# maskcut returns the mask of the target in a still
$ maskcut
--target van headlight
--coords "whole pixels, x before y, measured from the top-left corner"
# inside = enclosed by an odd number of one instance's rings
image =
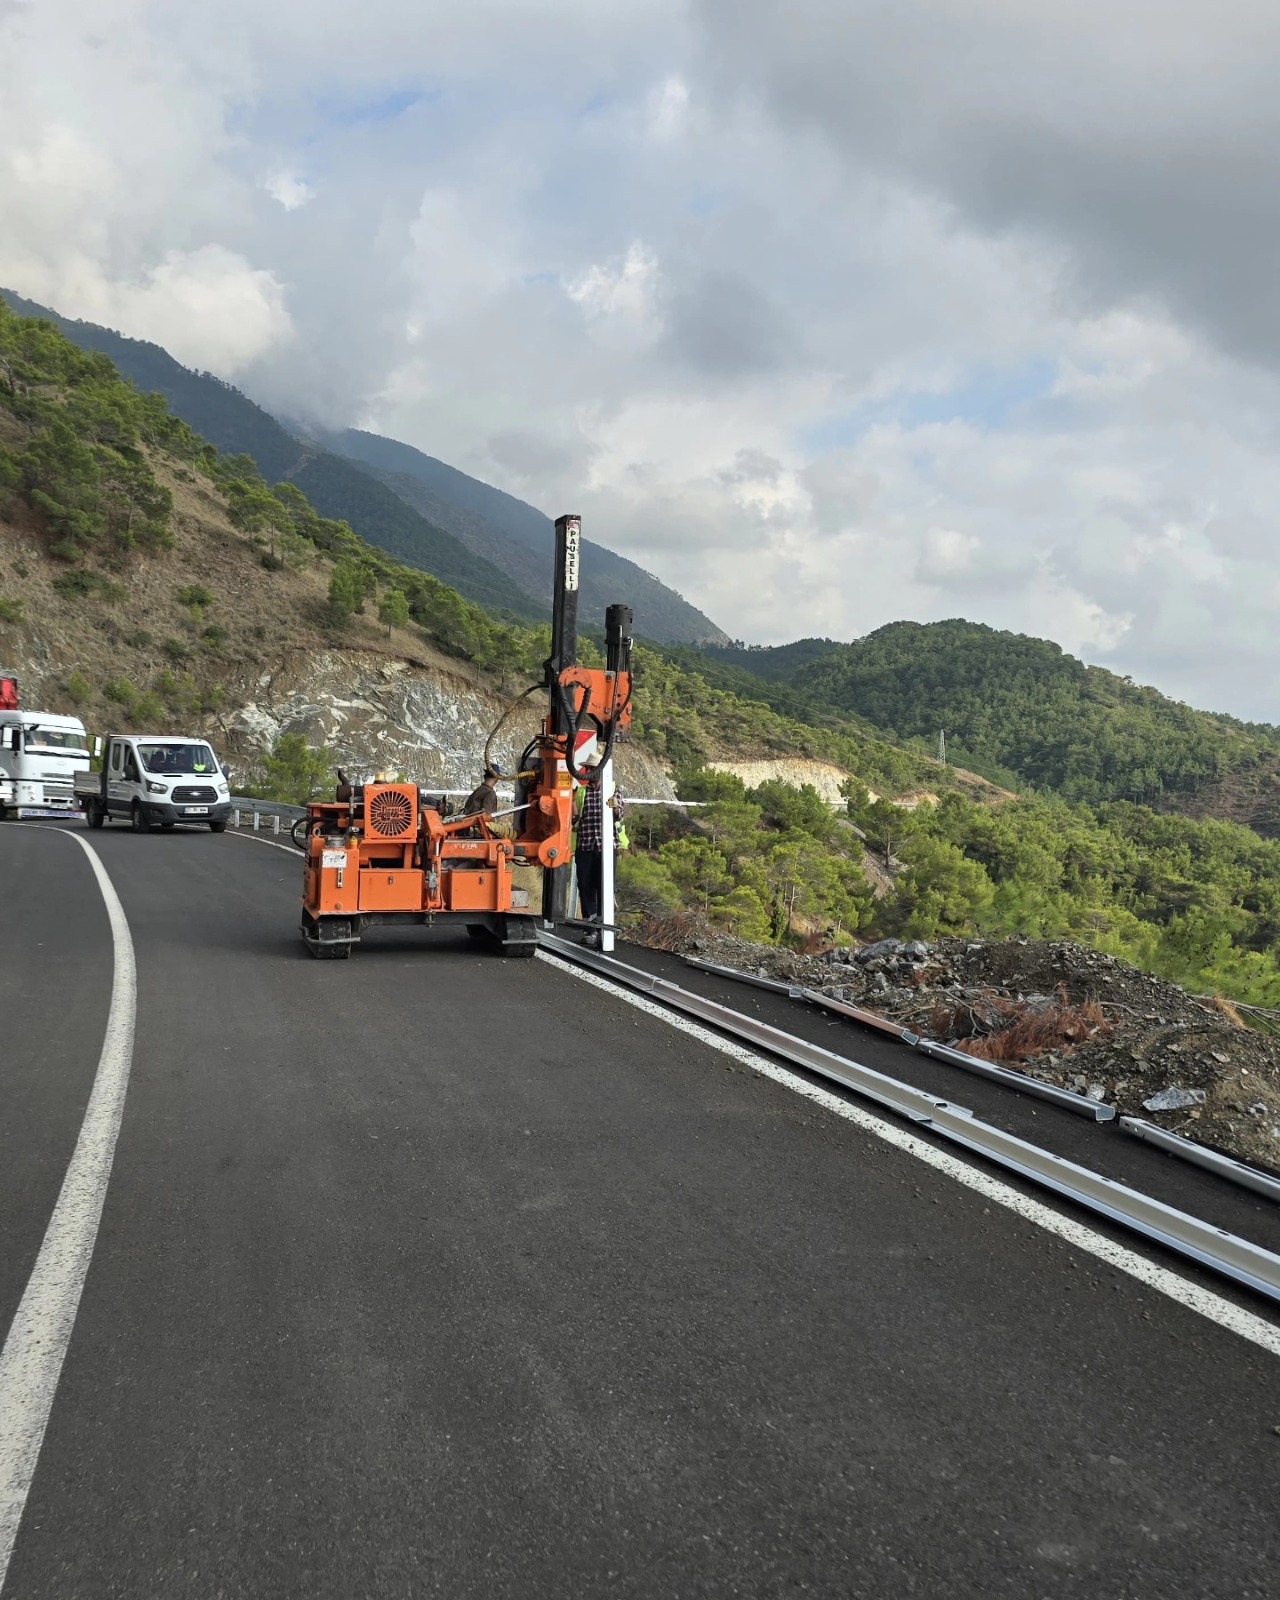
[[[146,784],[146,788],[149,793],[158,794],[162,794],[166,793],[166,785],[148,780]]]

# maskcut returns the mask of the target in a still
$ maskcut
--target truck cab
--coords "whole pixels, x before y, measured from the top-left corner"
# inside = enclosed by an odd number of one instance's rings
[[[207,825],[213,832],[224,832],[231,811],[228,777],[208,743],[202,739],[171,735],[119,734],[106,736],[101,773],[84,773],[75,784],[90,828],[99,828],[112,818],[128,821],[135,831],[146,832],[156,825],[169,830],[180,824]]]
[[[73,815],[80,807],[74,786],[76,776],[89,770],[90,754],[83,722],[72,716],[9,707],[0,709],[0,816],[33,817]]]

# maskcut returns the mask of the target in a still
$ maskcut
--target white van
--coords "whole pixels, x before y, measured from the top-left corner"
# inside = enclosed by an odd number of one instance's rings
[[[80,803],[74,792],[75,774],[89,771],[90,757],[85,728],[79,718],[47,712],[21,709],[0,709],[0,816],[32,817],[69,815],[78,812]]]
[[[226,829],[231,807],[227,775],[208,743],[200,738],[170,735],[120,734],[106,736],[101,773],[82,772],[76,780],[75,789],[90,828],[100,828],[112,818],[128,821],[135,831],[148,832],[154,824],[168,830],[179,824],[200,824],[220,833]]]

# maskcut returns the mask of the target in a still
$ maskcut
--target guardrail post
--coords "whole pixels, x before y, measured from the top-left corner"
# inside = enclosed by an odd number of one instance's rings
[[[256,806],[253,811],[253,821],[252,825],[253,831],[260,831],[261,816]]]
[[[235,808],[232,813],[232,826],[238,830],[241,825],[241,814],[239,808]]]
[[[281,820],[279,813],[273,815],[272,822],[272,830],[273,834],[279,836]]]

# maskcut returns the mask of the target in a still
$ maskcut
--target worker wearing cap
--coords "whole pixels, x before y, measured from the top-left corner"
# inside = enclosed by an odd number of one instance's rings
[[[491,817],[498,809],[498,799],[494,785],[501,777],[501,770],[495,765],[490,764],[485,767],[482,780],[467,798],[462,809],[464,815],[474,815],[482,813]]]
[[[605,810],[612,811],[611,846],[615,851],[629,847],[625,827],[625,806],[621,794],[615,791],[606,805],[602,782],[593,782],[579,787],[575,795],[576,822],[574,856],[578,891],[583,920],[600,923],[603,916],[603,852],[605,835]],[[598,743],[585,757],[584,766],[597,768],[604,754]]]

